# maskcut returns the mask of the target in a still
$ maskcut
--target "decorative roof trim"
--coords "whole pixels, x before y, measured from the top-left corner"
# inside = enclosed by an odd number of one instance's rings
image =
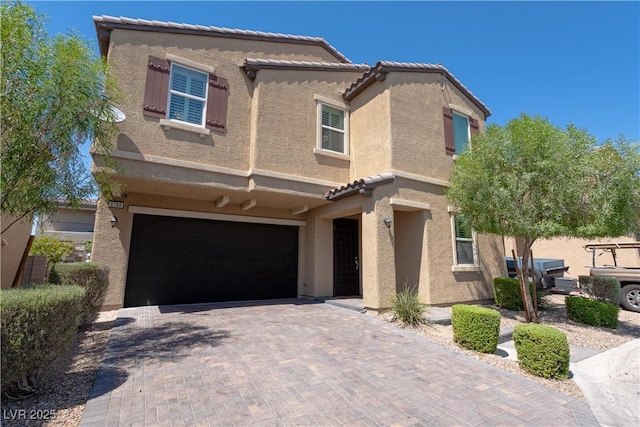
[[[380,185],[392,182],[395,178],[395,175],[391,172],[387,172],[385,173],[371,176],[360,179],[329,191],[325,196],[328,201],[337,201],[342,199],[360,194],[369,197],[372,195],[372,189]]]
[[[446,77],[455,86],[467,96],[482,110],[485,115],[485,119],[491,115],[491,112],[486,105],[465,86],[446,68],[440,64],[407,63],[403,62],[380,61],[349,87],[343,94],[343,98],[347,101],[351,101],[358,95],[377,81],[384,81],[387,73],[396,71],[401,72],[416,72],[439,73]]]
[[[371,68],[365,64],[339,63],[307,61],[275,60],[269,59],[247,58],[241,66],[239,67],[243,69],[249,78],[255,79],[257,70],[266,69],[293,70],[316,71],[341,71],[358,72],[367,71]]]
[[[351,61],[321,37],[304,36],[278,33],[224,28],[224,27],[207,26],[151,20],[116,17],[103,15],[92,17],[96,28],[101,55],[106,56],[109,45],[110,32],[114,29],[126,29],[130,30],[164,32],[180,34],[187,34],[205,36],[234,38],[239,39],[267,41],[321,46],[342,63],[351,63]]]

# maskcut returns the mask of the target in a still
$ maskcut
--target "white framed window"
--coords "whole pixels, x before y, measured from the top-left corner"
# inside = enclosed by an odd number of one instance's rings
[[[469,220],[457,209],[449,207],[449,211],[451,220],[452,244],[453,248],[453,271],[476,271],[479,269],[478,264],[477,243],[476,234],[472,229]]]
[[[174,63],[171,63],[170,79],[168,99],[168,119],[189,123],[204,127],[208,85],[208,74]]]
[[[455,153],[457,156],[463,153],[468,149],[468,145],[470,138],[470,134],[469,117],[465,115],[460,114],[453,110],[453,130]]]
[[[349,151],[349,111],[347,105],[316,95],[318,128],[317,139],[317,151],[323,152],[336,153],[344,155],[348,155]]]

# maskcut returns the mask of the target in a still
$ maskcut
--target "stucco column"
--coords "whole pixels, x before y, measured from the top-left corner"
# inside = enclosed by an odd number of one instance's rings
[[[306,257],[310,262],[308,268],[305,273],[306,279],[303,283],[303,290],[305,290],[312,296],[318,297],[333,296],[333,225],[331,219],[312,218],[308,218],[305,228],[306,236]]]
[[[94,228],[93,241],[91,256],[91,261],[106,264],[109,268],[109,284],[101,310],[109,310],[121,308],[124,302],[125,287],[128,258],[128,250],[131,233],[133,215],[123,209],[111,210],[104,199],[100,198],[97,203],[97,210]],[[115,228],[110,224],[112,215],[118,219]],[[129,205],[128,201],[124,204]]]
[[[365,208],[362,214],[362,277],[363,303],[366,308],[375,309],[386,308],[390,306],[392,298],[396,291],[396,283],[394,239],[394,223],[389,229],[384,222],[385,218],[394,219],[393,210],[387,198],[375,201],[373,199],[370,205]]]

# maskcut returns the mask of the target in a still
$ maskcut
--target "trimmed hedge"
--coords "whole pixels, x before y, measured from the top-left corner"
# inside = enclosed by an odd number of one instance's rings
[[[563,379],[568,378],[570,357],[570,348],[565,333],[550,326],[535,324],[519,324],[514,328],[513,337],[520,367],[525,370],[535,375],[546,378],[553,379]]]
[[[80,286],[86,289],[86,293],[83,303],[85,313],[83,321],[88,322],[97,313],[104,302],[109,282],[108,278],[109,274],[109,268],[102,264],[86,262],[78,262],[74,263],[58,263],[53,267],[50,278],[52,283],[58,285],[69,285]]]
[[[596,326],[601,326],[614,329],[618,327],[618,318],[619,308],[617,304],[613,304],[608,302],[604,302],[582,297],[574,296],[568,296],[564,299],[568,318],[576,322]]]
[[[607,302],[617,305],[620,303],[620,283],[618,279],[614,277],[604,276],[579,276],[579,280],[580,286],[589,297],[598,301]]]
[[[495,310],[483,307],[461,304],[457,304],[452,307],[452,314],[451,318],[454,337],[454,341],[463,347],[468,349],[485,353],[494,353],[497,347],[500,329],[500,313]]]
[[[493,280],[494,288],[495,304],[499,307],[514,311],[523,311],[524,309],[520,288],[517,278],[497,277]],[[538,307],[540,307],[540,302],[541,294],[538,290],[536,294],[538,301]],[[530,288],[530,292],[533,298],[533,284],[531,283]]]
[[[1,289],[2,309],[0,314],[1,328],[1,382],[3,391],[11,393],[15,392],[34,391],[40,378],[44,376],[48,369],[57,358],[65,354],[71,346],[83,313],[82,303],[85,293],[83,288],[76,286],[57,286],[46,285],[24,288]]]

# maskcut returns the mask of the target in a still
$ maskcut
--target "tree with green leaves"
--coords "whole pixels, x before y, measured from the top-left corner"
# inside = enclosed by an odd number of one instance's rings
[[[524,242],[521,273],[519,278],[527,319],[530,323],[538,321],[531,298],[528,266],[532,245],[536,240],[562,236],[587,238],[616,237],[640,231],[640,145],[622,137],[599,144],[588,132],[570,125],[564,129],[552,125],[547,119],[522,115],[503,126],[489,125],[485,133],[474,136],[470,144],[472,148],[458,157],[454,166],[447,195],[451,203],[459,207],[477,232],[496,234],[518,238]]]
[[[2,233],[18,221],[52,213],[60,202],[75,206],[100,191],[108,197],[115,185],[108,176],[107,168],[97,172],[94,179],[83,161],[81,150],[83,144],[91,142],[95,151],[105,156],[109,167],[114,168],[116,163],[109,157],[112,140],[117,131],[114,122],[115,116],[110,100],[104,94],[117,95],[117,88],[104,60],[97,55],[84,39],[74,34],[49,37],[43,27],[44,18],[30,6],[19,2],[3,3],[0,7],[1,30],[0,63],[0,128],[1,136],[0,211],[16,220],[2,226]]]

